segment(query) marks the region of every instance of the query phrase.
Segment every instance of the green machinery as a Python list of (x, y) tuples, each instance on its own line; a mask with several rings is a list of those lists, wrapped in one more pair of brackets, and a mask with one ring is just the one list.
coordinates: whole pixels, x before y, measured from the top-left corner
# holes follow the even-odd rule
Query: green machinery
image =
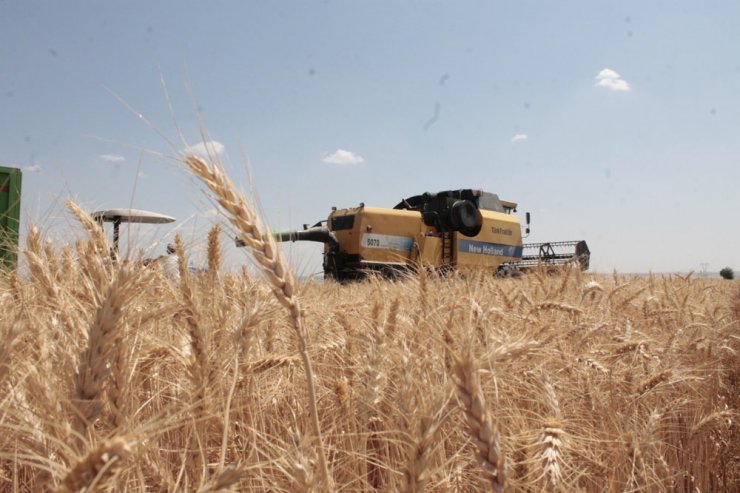
[(21, 169), (5, 167), (0, 167), (0, 264), (6, 268), (11, 269), (15, 268), (17, 258), (18, 242), (20, 226), (21, 193), (22, 175)]

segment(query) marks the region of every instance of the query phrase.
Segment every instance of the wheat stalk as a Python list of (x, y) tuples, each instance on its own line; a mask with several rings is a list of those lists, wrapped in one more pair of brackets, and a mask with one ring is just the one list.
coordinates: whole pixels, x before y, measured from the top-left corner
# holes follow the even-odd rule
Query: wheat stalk
[(21, 334), (21, 323), (17, 320), (5, 327), (0, 336), (0, 340), (2, 340), (2, 346), (0, 346), (0, 389), (4, 382), (5, 378), (12, 366), (11, 361), (15, 347), (19, 341), (18, 341)]
[(728, 427), (735, 423), (740, 416), (740, 412), (736, 410), (723, 410), (714, 412), (706, 416), (694, 425), (692, 427), (690, 431), (690, 436), (694, 437), (711, 428), (711, 425), (718, 421), (725, 421)]
[(448, 396), (444, 401), (435, 415), (422, 417), (419, 422), (416, 437), (411, 443), (411, 453), (408, 460), (407, 466), (404, 472), (404, 483), (403, 492), (408, 493), (423, 492), (428, 482), (430, 473), (429, 469), (429, 465), (439, 430), (441, 426), (448, 417), (447, 409), (450, 409)]
[[(495, 489), (488, 470), (495, 464), (510, 491), (737, 491), (737, 422), (740, 397), (735, 391), (740, 343), (733, 306), (737, 285), (714, 279), (616, 279), (627, 287), (606, 302), (612, 279), (595, 275), (581, 281), (573, 271), (563, 292), (561, 276), (496, 281), (479, 275), (427, 279), (427, 313), (421, 313), (420, 288), (416, 278), (351, 284), (298, 283), (304, 330), (310, 330), (319, 415), (335, 491), (370, 490), (373, 483), (387, 491), (486, 491)], [(74, 410), (75, 380), (92, 327), (124, 262), (102, 272), (100, 250), (89, 237), (75, 249), (57, 243), (53, 254), (38, 229), (30, 234), (27, 256), (15, 273), (0, 273), (0, 481), (0, 491), (199, 491), (325, 491), (302, 368), (291, 323), (269, 290), (274, 286), (237, 272), (219, 272), (219, 279), (186, 274), (191, 295), (186, 301), (180, 284), (154, 274), (152, 283), (132, 259), (131, 298), (123, 305), (102, 370), (102, 389), (93, 400), (103, 406), (99, 417), (79, 435)], [(460, 381), (458, 426), (446, 422), (435, 431), (428, 412), (452, 390), (449, 380)], [(96, 450), (111, 436), (124, 437), (130, 430), (152, 436), (124, 461)], [(208, 412), (197, 411), (194, 371), (197, 347), (203, 349), (212, 377)], [(469, 352), (470, 369), (457, 372), (453, 354), (461, 354), (470, 335), (481, 343)], [(534, 308), (549, 302), (580, 308), (577, 324), (557, 308)], [(190, 306), (203, 333), (190, 340), (185, 313)], [(115, 430), (100, 420), (108, 410), (124, 418)], [(531, 383), (543, 373), (555, 384), (541, 387)], [(305, 440), (297, 444), (288, 434), (305, 427)], [(246, 473), (231, 484), (229, 463)], [(628, 304), (620, 302), (649, 283), (650, 288)], [(594, 278), (604, 289), (581, 287)], [(464, 383), (468, 372), (479, 381)]]
[(560, 404), (556, 394), (554, 385), (547, 377), (543, 375), (543, 384), (545, 399), (549, 412), (543, 423), (543, 430), (541, 440), (541, 448), (540, 456), (542, 461), (543, 473), (547, 486), (553, 491), (557, 490), (562, 480), (562, 474), (560, 465), (562, 461), (562, 441), (565, 434), (562, 426)]
[(114, 340), (110, 368), (111, 375), (109, 388), (107, 393), (109, 398), (108, 400), (112, 414), (110, 420), (114, 427), (118, 428), (124, 425), (126, 421), (126, 409), (133, 407), (133, 396), (128, 385), (130, 373), (128, 372), (131, 358), (128, 352), (130, 349), (124, 342), (124, 336), (127, 328), (126, 324), (122, 324), (122, 328), (117, 331), (117, 335)]
[(210, 189), (219, 205), (227, 212), (227, 216), (232, 225), (241, 233), (241, 238), (250, 249), (263, 275), (270, 284), (275, 297), (288, 311), (293, 328), (298, 340), (298, 349), (302, 359), (306, 376), (310, 414), (313, 431), (318, 449), (319, 471), (324, 487), (331, 488), (331, 482), (326, 461), (318, 413), (313, 369), (307, 349), (307, 335), (303, 327), (301, 309), (298, 299), (295, 295), (295, 282), (291, 272), (283, 258), (274, 239), (269, 233), (263, 234), (263, 225), (258, 215), (241, 194), (237, 193), (233, 185), (220, 165), (214, 161), (210, 167), (202, 158), (190, 155), (185, 157), (184, 161), (190, 170)]
[(432, 426), (434, 422), (429, 418), (422, 418), (419, 423), (418, 437), (412, 444), (412, 453), (406, 470), (404, 474), (405, 479), (404, 492), (410, 493), (423, 492), (427, 483), (429, 473), (427, 469), (433, 447), (436, 428)]
[(261, 373), (271, 369), (290, 365), (294, 363), (297, 358), (292, 356), (286, 356), (274, 354), (270, 354), (262, 357), (257, 360), (247, 364), (247, 373)]
[(560, 420), (554, 417), (545, 419), (541, 441), (542, 448), (541, 453), (542, 466), (545, 479), (548, 485), (552, 490), (556, 490), (562, 479), (562, 474), (560, 466), (562, 459), (562, 438), (564, 434)]
[[(91, 216), (81, 208), (73, 201), (69, 200), (66, 204), (69, 209), (87, 232), (90, 237), (88, 245), (88, 249), (80, 259), (99, 291), (105, 286), (113, 272), (116, 253), (108, 244), (102, 225), (93, 220)], [(102, 261), (106, 258), (106, 262)]]
[(77, 267), (75, 260), (73, 256), (72, 248), (68, 245), (63, 245), (61, 253), (61, 261), (60, 274), (62, 278), (70, 279), (76, 275), (76, 271)]
[(46, 260), (46, 264), (50, 272), (51, 279), (58, 279), (61, 271), (60, 267), (55, 251), (53, 244), (51, 240), (47, 238), (44, 244), (44, 255)]
[(504, 489), (506, 481), (505, 470), (505, 455), (501, 452), (499, 435), (486, 408), (486, 404), (479, 381), (478, 372), (473, 360), (472, 355), (468, 353), (462, 358), (456, 358), (454, 367), (458, 398), (462, 402), (469, 433), (477, 448), (477, 456), (491, 486), (495, 491), (501, 493)]
[(589, 358), (585, 358), (577, 357), (576, 361), (585, 365), (595, 370), (604, 374), (608, 374), (611, 372), (606, 367), (597, 361), (593, 359)]
[(208, 270), (213, 280), (218, 278), (218, 273), (221, 267), (221, 252), (220, 239), (221, 227), (219, 224), (215, 224), (209, 231), (208, 236), (208, 246), (207, 250), (208, 266)]
[(183, 301), (181, 307), (187, 326), (190, 343), (191, 357), (190, 371), (196, 393), (200, 414), (203, 415), (207, 406), (207, 392), (210, 384), (209, 371), (209, 360), (207, 335), (199, 322), (199, 315), (193, 294), (190, 276), (187, 266), (187, 261), (184, 244), (180, 234), (175, 235), (175, 247), (180, 275), (179, 287)]
[(103, 229), (100, 224), (96, 222), (91, 216), (72, 200), (69, 200), (65, 203), (67, 207), (88, 233), (96, 246), (99, 253), (107, 256), (111, 250), (107, 240)]
[(111, 352), (118, 340), (123, 307), (133, 296), (136, 292), (133, 288), (133, 272), (125, 265), (120, 269), (108, 288), (101, 305), (96, 312), (94, 320), (89, 329), (87, 345), (80, 357), (75, 383), (75, 401), (78, 405), (80, 413), (77, 420), (76, 431), (82, 432), (97, 419), (102, 409), (102, 404), (100, 397), (104, 380), (107, 375)]
[(534, 310), (550, 310), (561, 311), (573, 315), (582, 315), (584, 311), (579, 308), (564, 303), (550, 302), (545, 302), (535, 305)]
[[(209, 418), (211, 380), (209, 359), (207, 334), (203, 329), (200, 322), (200, 316), (193, 293), (193, 289), (188, 267), (184, 243), (179, 232), (175, 237), (175, 254), (177, 258), (179, 277), (179, 286), (182, 299), (181, 311), (184, 316), (188, 332), (191, 355), (188, 367), (193, 389), (194, 419), (199, 420)], [(200, 448), (200, 438), (201, 430), (199, 426), (191, 435), (189, 447), (192, 451), (187, 455), (186, 463), (192, 474), (193, 484), (201, 481), (203, 470), (202, 464), (198, 462), (203, 459)], [(205, 436), (209, 434), (210, 421), (204, 426)]]
[(54, 281), (45, 264), (42, 257), (42, 249), (39, 230), (33, 225), (27, 234), (26, 243), (27, 246), (24, 253), (31, 276), (43, 290), (49, 300), (58, 303), (59, 293), (59, 288)]
[(643, 381), (636, 386), (635, 392), (639, 395), (644, 394), (655, 387), (661, 383), (666, 381), (672, 376), (672, 372), (670, 370), (666, 370), (655, 375)]

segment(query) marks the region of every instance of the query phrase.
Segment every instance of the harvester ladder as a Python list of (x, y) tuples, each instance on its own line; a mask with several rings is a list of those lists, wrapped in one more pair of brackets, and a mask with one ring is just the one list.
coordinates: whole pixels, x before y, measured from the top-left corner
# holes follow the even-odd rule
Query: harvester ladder
[(442, 253), (441, 266), (453, 266), (454, 254), (453, 250), (454, 246), (453, 239), (453, 232), (443, 232), (442, 235)]

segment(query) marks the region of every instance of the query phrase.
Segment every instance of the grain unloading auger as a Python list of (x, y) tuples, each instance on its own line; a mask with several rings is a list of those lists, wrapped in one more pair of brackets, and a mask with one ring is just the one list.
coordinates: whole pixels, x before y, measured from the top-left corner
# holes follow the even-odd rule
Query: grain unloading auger
[[(422, 194), (404, 199), (393, 208), (368, 207), (361, 203), (358, 207), (341, 209), (333, 208), (327, 219), (303, 230), (274, 234), (279, 241), (312, 241), (324, 243), (323, 266), (325, 277), (340, 280), (362, 279), (371, 271), (389, 275), (421, 265), (432, 266), (440, 270), (461, 269), (483, 269), (499, 274), (509, 274), (537, 266), (554, 266), (573, 262), (584, 270), (588, 269), (590, 253), (585, 241), (564, 241), (524, 245), (522, 241), (522, 227), (519, 218), (515, 215), (517, 204), (499, 199), (496, 194), (469, 189)], [(526, 213), (525, 233), (529, 233), (530, 214)], [(242, 243), (237, 237), (237, 246)]]

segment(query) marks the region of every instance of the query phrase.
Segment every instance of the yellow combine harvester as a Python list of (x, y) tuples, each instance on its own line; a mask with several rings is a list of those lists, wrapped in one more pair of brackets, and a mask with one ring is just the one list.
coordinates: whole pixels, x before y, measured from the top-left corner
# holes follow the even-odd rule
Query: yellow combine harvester
[[(433, 266), (439, 270), (458, 269), (483, 269), (499, 274), (508, 274), (540, 264), (551, 265), (575, 262), (584, 270), (588, 268), (590, 253), (585, 241), (554, 242), (523, 245), (522, 240), (522, 225), (515, 215), (517, 204), (499, 199), (497, 195), (478, 190), (464, 189), (418, 195), (403, 200), (393, 208), (368, 207), (363, 204), (353, 208), (333, 209), (327, 219), (301, 231), (275, 234), (280, 241), (316, 241), (325, 243), (323, 266), (325, 277), (340, 280), (361, 279), (370, 271), (389, 275), (421, 265)], [(529, 232), (530, 213), (526, 213), (525, 233)]]

